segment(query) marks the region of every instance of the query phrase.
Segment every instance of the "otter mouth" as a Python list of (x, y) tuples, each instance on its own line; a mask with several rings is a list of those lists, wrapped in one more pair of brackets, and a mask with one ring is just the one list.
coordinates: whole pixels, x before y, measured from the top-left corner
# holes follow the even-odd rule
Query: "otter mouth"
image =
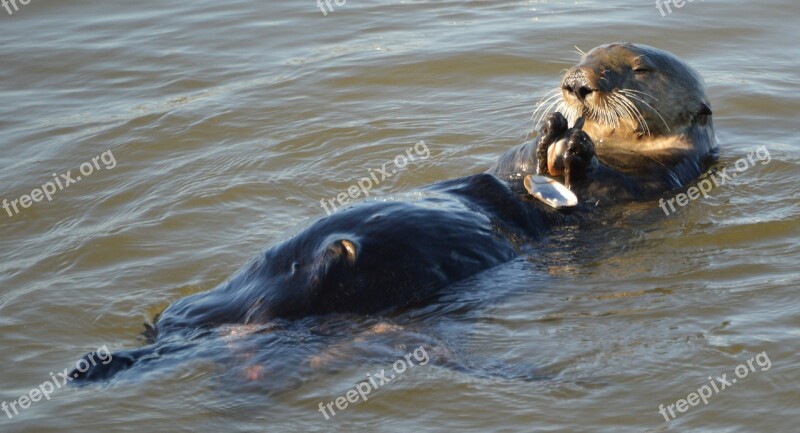
[(572, 125), (580, 118), (584, 118), (587, 122), (592, 122), (602, 126), (615, 129), (627, 129), (639, 136), (653, 136), (653, 129), (648, 121), (649, 116), (663, 124), (667, 131), (671, 129), (661, 114), (653, 105), (658, 99), (643, 91), (624, 87), (606, 85), (609, 81), (604, 77), (600, 79), (601, 85), (591, 82), (580, 68), (568, 71), (558, 88), (553, 90), (542, 100), (534, 113), (534, 120), (539, 124), (549, 112), (560, 111)]

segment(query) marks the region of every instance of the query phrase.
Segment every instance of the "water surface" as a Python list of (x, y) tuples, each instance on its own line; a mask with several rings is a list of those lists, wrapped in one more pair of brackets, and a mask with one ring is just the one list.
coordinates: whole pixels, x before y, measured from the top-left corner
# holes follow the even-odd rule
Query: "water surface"
[[(500, 153), (531, 138), (531, 115), (537, 101), (558, 84), (560, 72), (578, 60), (575, 51), (622, 39), (671, 50), (695, 67), (707, 81), (721, 146), (720, 167), (729, 166), (764, 144), (772, 161), (754, 166), (733, 181), (666, 217), (655, 203), (631, 205), (589, 232), (569, 227), (552, 234), (532, 253), (455, 286), (438, 304), (388, 317), (360, 317), (257, 334), (240, 329), (196, 349), (192, 357), (168, 360), (151, 371), (127, 375), (104, 385), (61, 389), (10, 419), (0, 412), (0, 431), (201, 431), (284, 432), (293, 431), (788, 432), (797, 430), (800, 369), (795, 361), (799, 346), (800, 306), (797, 302), (800, 204), (796, 177), (800, 158), (797, 121), (799, 5), (793, 0), (692, 2), (662, 17), (651, 1), (403, 1), (349, 0), (324, 16), (314, 1), (32, 1), (10, 15), (0, 8), (0, 198), (12, 200), (110, 150), (117, 165), (99, 170), (14, 216), (0, 215), (0, 401), (12, 402), (102, 344), (113, 350), (139, 346), (143, 325), (172, 301), (221, 283), (265, 247), (280, 241), (326, 213), (319, 204), (423, 139), (432, 153), (372, 188), (376, 200), (437, 181), (486, 170)], [(415, 367), (327, 422), (317, 409), (422, 344), (437, 361)], [(657, 411), (703, 386), (764, 351), (771, 364), (668, 422)], [(383, 322), (404, 326), (355, 346), (347, 336), (368, 333)], [(317, 370), (303, 360), (327, 352), (329, 365)]]

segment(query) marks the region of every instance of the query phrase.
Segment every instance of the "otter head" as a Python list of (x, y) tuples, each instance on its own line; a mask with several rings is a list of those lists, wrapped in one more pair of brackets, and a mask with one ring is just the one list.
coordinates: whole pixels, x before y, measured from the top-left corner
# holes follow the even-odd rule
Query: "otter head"
[(694, 70), (672, 54), (649, 46), (626, 43), (615, 43), (600, 46), (584, 54), (580, 62), (565, 72), (559, 89), (561, 98), (550, 106), (562, 112), (572, 124), (582, 116), (585, 120), (584, 130), (596, 141), (598, 147), (624, 147), (628, 150), (641, 151), (671, 147), (693, 149), (697, 146), (692, 129), (698, 127), (708, 129), (708, 146), (712, 146), (711, 111), (702, 80)]

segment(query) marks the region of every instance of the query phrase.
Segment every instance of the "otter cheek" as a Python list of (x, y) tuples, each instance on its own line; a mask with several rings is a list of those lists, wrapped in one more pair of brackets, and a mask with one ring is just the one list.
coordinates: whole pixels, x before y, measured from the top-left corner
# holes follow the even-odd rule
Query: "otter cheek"
[(549, 147), (547, 155), (548, 171), (551, 176), (560, 176), (564, 170), (564, 158), (563, 156), (566, 149), (566, 139), (561, 139)]

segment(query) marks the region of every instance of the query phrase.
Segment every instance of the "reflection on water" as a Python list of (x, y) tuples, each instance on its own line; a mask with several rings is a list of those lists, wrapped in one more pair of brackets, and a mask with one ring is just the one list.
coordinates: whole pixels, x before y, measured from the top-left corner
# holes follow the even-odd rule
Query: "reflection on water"
[[(574, 51), (621, 39), (671, 50), (698, 69), (708, 83), (721, 148), (720, 167), (736, 167), (737, 160), (764, 145), (771, 158), (666, 216), (656, 203), (630, 204), (592, 227), (564, 227), (512, 262), (455, 285), (430, 305), (377, 317), (330, 317), (260, 328), (231, 327), (183, 344), (185, 351), (161, 357), (106, 384), (58, 389), (9, 418), (0, 414), (0, 431), (333, 431), (794, 431), (799, 370), (793, 362), (800, 316), (795, 297), (799, 236), (797, 105), (797, 2), (693, 2), (662, 16), (653, 3), (628, 1), (549, 2), (394, 2), (363, 0), (334, 3), (327, 16), (312, 2), (59, 2), (36, 0), (7, 15), (0, 7), (0, 150), (0, 199), (19, 200), (55, 177), (109, 151), (115, 159), (113, 170), (99, 161), (92, 174), (12, 215), (0, 210), (0, 281), (1, 401), (14, 402), (89, 351), (105, 345), (113, 352), (146, 346), (142, 326), (173, 300), (217, 286), (265, 247), (286, 238), (325, 213), (319, 202), (346, 190), (367, 173), (424, 139), (433, 157), (373, 185), (369, 199), (396, 199), (417, 186), (486, 170), (501, 152), (530, 138), (530, 118), (536, 102), (557, 85), (560, 72), (578, 59)], [(708, 383), (707, 376), (729, 372), (764, 352), (773, 365), (666, 423), (658, 410)], [(328, 420), (319, 414), (319, 402), (330, 402), (421, 345), (431, 363), (410, 370)]]

